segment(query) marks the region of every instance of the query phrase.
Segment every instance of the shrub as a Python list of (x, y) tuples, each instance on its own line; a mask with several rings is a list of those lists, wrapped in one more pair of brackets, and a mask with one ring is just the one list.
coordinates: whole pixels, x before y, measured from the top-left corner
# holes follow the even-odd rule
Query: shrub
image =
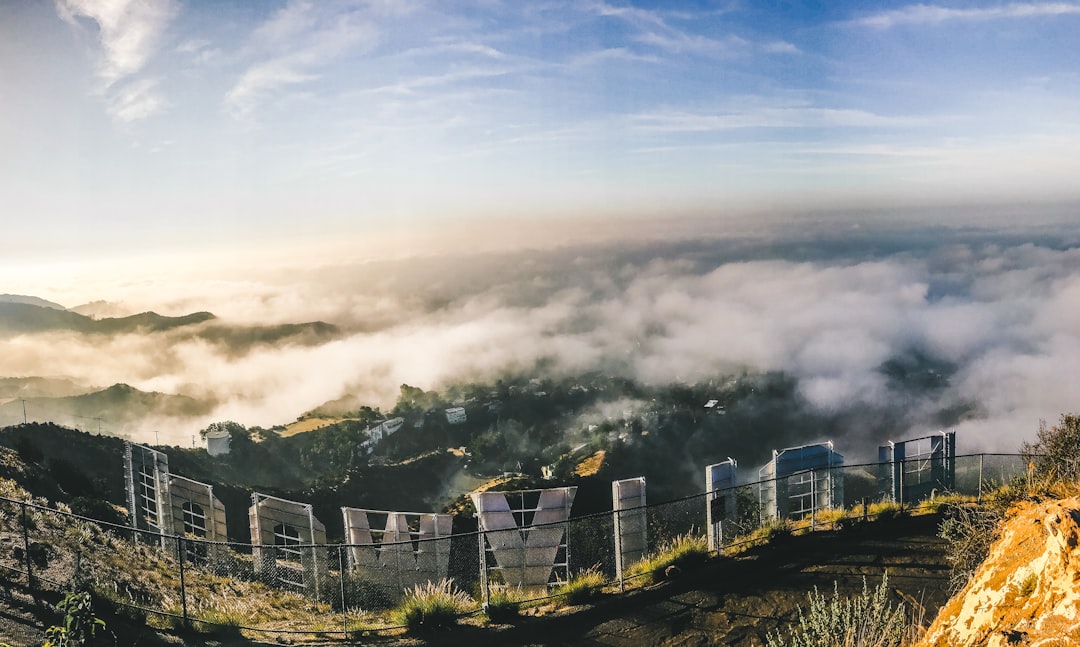
[(809, 604), (806, 610), (799, 608), (798, 624), (789, 630), (786, 636), (778, 631), (767, 636), (766, 647), (898, 647), (903, 646), (908, 629), (903, 602), (892, 606), (889, 600), (886, 574), (877, 588), (871, 591), (863, 578), (863, 593), (850, 597), (841, 597), (834, 581), (834, 594), (828, 599), (815, 588), (809, 595)]
[(438, 583), (430, 582), (416, 586), (406, 592), (404, 600), (393, 612), (394, 621), (410, 630), (423, 630), (455, 625), (460, 616), (470, 611), (475, 605), (473, 599), (465, 593), (454, 588), (452, 580), (442, 580)]
[(105, 628), (105, 622), (95, 616), (92, 607), (91, 595), (86, 592), (69, 592), (57, 605), (58, 610), (64, 612), (63, 624), (49, 627), (46, 631), (46, 641), (43, 647), (73, 647), (90, 644), (99, 628)]
[(949, 508), (939, 529), (939, 536), (947, 541), (946, 558), (950, 566), (950, 593), (956, 593), (965, 585), (988, 554), (990, 546), (997, 536), (999, 523), (1002, 518), (1002, 510), (996, 507), (958, 506)]
[(628, 569), (629, 578), (641, 579), (643, 585), (654, 584), (672, 576), (687, 566), (704, 561), (709, 555), (707, 537), (687, 533), (675, 537), (667, 542), (653, 555), (635, 564)]
[(1018, 588), (1018, 595), (1021, 597), (1029, 597), (1034, 592), (1037, 587), (1039, 580), (1038, 574), (1033, 572), (1028, 575), (1020, 584)]
[(598, 568), (594, 566), (576, 575), (556, 589), (554, 595), (561, 596), (564, 603), (570, 605), (582, 604), (598, 596), (605, 582), (605, 578)]
[[(483, 608), (490, 621), (499, 623), (509, 622), (519, 617), (522, 604), (534, 597), (529, 591), (519, 588), (498, 588), (490, 592), (488, 601)], [(546, 595), (545, 592), (539, 595)]]
[(870, 504), (867, 514), (870, 520), (885, 520), (898, 518), (907, 514), (904, 508), (901, 504), (889, 501), (882, 501)]
[(1048, 427), (1045, 421), (1041, 421), (1035, 443), (1023, 443), (1020, 453), (1038, 474), (1051, 480), (1072, 481), (1080, 480), (1080, 415), (1072, 414), (1062, 414), (1058, 424)]

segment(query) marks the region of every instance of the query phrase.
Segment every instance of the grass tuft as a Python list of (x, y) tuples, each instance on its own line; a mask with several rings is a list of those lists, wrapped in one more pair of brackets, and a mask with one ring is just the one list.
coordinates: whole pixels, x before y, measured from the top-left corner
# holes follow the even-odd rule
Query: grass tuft
[(598, 567), (594, 566), (574, 576), (567, 582), (561, 585), (554, 591), (554, 595), (560, 597), (564, 604), (571, 605), (577, 605), (585, 603), (599, 596), (606, 580)]
[(392, 614), (396, 622), (412, 631), (432, 629), (454, 625), (460, 617), (475, 608), (475, 602), (469, 595), (455, 588), (451, 580), (445, 579), (438, 582), (428, 582), (406, 591), (404, 599)]
[(656, 553), (633, 565), (627, 571), (628, 577), (646, 586), (671, 578), (689, 566), (705, 561), (710, 556), (706, 537), (688, 533), (675, 537), (664, 544)]

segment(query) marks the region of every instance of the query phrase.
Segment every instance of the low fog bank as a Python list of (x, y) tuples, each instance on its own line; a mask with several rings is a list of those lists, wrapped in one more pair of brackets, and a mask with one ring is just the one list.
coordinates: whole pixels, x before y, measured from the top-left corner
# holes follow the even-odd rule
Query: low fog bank
[[(205, 310), (218, 315), (217, 325), (244, 326), (325, 320), (339, 331), (325, 340), (230, 347), (184, 331), (96, 336), (55, 333), (0, 338), (6, 376), (64, 376), (84, 384), (128, 383), (142, 390), (190, 396), (211, 403), (212, 413), (188, 420), (155, 420), (162, 439), (188, 445), (192, 433), (211, 421), (229, 419), (260, 427), (285, 423), (327, 401), (343, 397), (389, 408), (403, 383), (434, 390), (461, 381), (493, 381), (505, 373), (567, 377), (597, 370), (650, 384), (693, 383), (743, 371), (781, 371), (794, 378), (806, 403), (842, 423), (858, 427), (866, 417), (845, 412), (890, 412), (894, 429), (920, 434), (951, 410), (965, 449), (1013, 450), (1045, 420), (1080, 408), (1080, 233), (1053, 227), (1026, 234), (978, 228), (873, 228), (849, 224), (775, 234), (588, 244), (478, 252), (466, 248), (440, 255), (364, 262), (319, 258), (302, 268), (237, 270), (233, 278), (136, 279), (97, 296), (96, 311), (121, 314), (151, 309), (169, 316)], [(855, 436), (859, 429), (837, 429), (837, 436)]]

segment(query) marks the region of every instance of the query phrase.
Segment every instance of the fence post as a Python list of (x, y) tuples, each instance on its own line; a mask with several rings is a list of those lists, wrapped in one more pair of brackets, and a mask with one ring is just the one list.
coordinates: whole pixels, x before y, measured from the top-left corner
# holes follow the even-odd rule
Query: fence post
[(26, 568), (28, 589), (34, 589), (33, 583), (32, 562), (31, 562), (29, 546), (29, 527), (26, 501), (20, 503), (21, 507), (21, 520), (23, 532), (24, 550), (24, 560)]
[(478, 525), (478, 532), (477, 532), (479, 552), (479, 563), (481, 590), (483, 600), (483, 604), (486, 608), (490, 601), (488, 577), (486, 565), (486, 556), (484, 530)]
[(341, 603), (343, 638), (347, 640), (348, 636), (347, 614), (344, 577), (345, 573), (343, 553), (343, 547), (339, 544), (338, 549), (339, 575)]
[(179, 566), (180, 586), (180, 591), (182, 606), (183, 623), (186, 628), (190, 628), (190, 623), (186, 595), (185, 568), (185, 555), (184, 538), (177, 534), (177, 549)]
[(981, 504), (981, 498), (983, 487), (984, 454), (980, 453), (979, 456), (979, 474), (978, 478), (977, 501)]
[(816, 521), (817, 497), (816, 471), (812, 469), (810, 472), (811, 480), (811, 519), (810, 530), (812, 531), (816, 530)]
[(904, 490), (904, 479), (906, 464), (905, 458), (900, 460), (899, 467), (900, 465), (899, 474), (899, 481), (898, 496), (900, 507), (903, 508), (905, 503)]

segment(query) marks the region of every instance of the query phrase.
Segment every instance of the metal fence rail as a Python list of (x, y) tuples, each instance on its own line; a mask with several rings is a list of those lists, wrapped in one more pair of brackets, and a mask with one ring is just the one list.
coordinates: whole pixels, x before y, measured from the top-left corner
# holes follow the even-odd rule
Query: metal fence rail
[[(715, 549), (736, 545), (757, 529), (776, 520), (763, 512), (760, 489), (777, 483), (754, 482), (661, 503), (575, 517), (553, 524), (535, 524), (495, 531), (473, 530), (468, 518), (455, 519), (452, 535), (427, 537), (421, 532), (402, 532), (403, 541), (384, 541), (367, 544), (303, 544), (287, 537), (274, 545), (208, 541), (194, 536), (168, 536), (77, 516), (60, 504), (50, 508), (46, 500), (29, 498), (10, 482), (0, 481), (0, 577), (35, 590), (61, 591), (83, 586), (117, 605), (141, 611), (153, 627), (235, 627), (271, 634), (317, 634), (332, 638), (395, 628), (386, 611), (400, 602), (408, 585), (447, 578), (482, 605), (490, 596), (489, 578), (499, 571), (491, 556), (494, 533), (522, 533), (524, 545), (528, 534), (558, 528), (559, 543), (548, 584), (525, 594), (535, 600), (557, 596), (560, 585), (584, 571), (598, 571), (607, 583), (622, 585), (636, 577), (630, 564), (618, 565), (615, 514), (645, 519), (646, 555), (682, 536), (706, 537), (709, 506), (722, 499), (711, 520), (718, 529)], [(828, 482), (843, 480), (842, 496), (830, 510), (816, 505), (799, 512), (807, 529), (828, 527), (840, 514), (882, 499), (881, 475), (892, 463), (828, 467)], [(979, 454), (956, 457), (955, 476), (950, 488), (929, 488), (926, 498), (951, 493), (979, 497), (983, 491), (1027, 473), (1028, 467), (1018, 454)], [(824, 482), (819, 473), (799, 474), (799, 483)], [(914, 506), (919, 500), (895, 502)]]

